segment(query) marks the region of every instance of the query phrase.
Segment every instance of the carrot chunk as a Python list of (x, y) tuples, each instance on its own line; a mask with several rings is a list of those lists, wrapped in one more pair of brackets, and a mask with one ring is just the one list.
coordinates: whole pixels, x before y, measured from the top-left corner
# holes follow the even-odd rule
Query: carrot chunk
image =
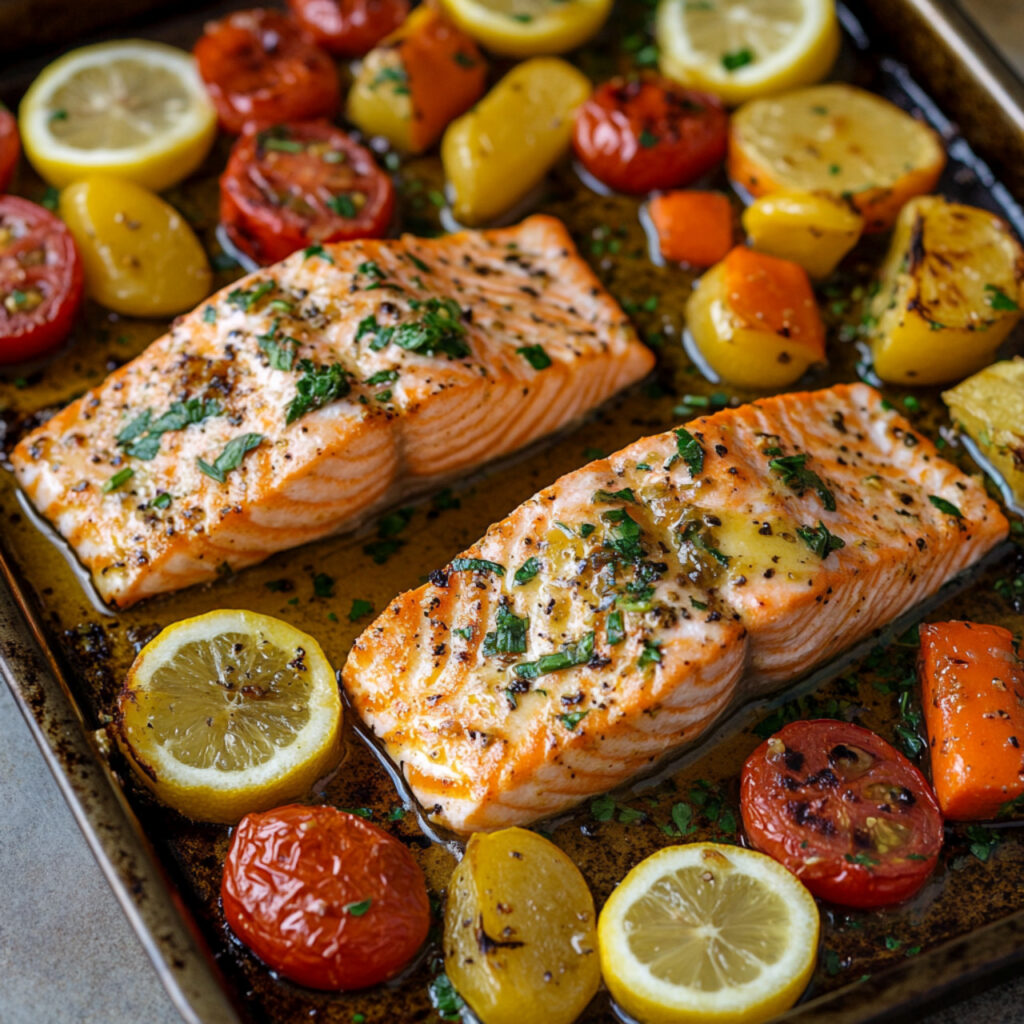
[(920, 626), (921, 646), (918, 671), (922, 687), (922, 700), (931, 756), (933, 782), (943, 814), (954, 821), (995, 818), (1005, 804), (1024, 794), (1024, 667), (1014, 650), (1012, 633), (999, 626), (954, 621)]
[(732, 210), (728, 197), (720, 193), (689, 190), (679, 190), (656, 196), (649, 202), (648, 213), (657, 232), (661, 254), (665, 260), (686, 263), (696, 267), (705, 268), (723, 259), (732, 247), (733, 235)]

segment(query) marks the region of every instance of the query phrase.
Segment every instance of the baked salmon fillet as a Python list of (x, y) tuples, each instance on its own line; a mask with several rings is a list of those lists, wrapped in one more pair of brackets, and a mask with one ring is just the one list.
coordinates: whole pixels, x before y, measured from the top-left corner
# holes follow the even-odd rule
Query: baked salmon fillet
[(696, 420), (681, 428), (643, 440), (565, 476), (527, 501), (421, 587), (398, 597), (355, 643), (343, 671), (344, 686), (355, 707), (401, 769), (431, 821), (463, 832), (527, 823), (614, 787), (705, 731), (732, 702), (775, 690), (901, 613), (993, 548), (1008, 533), (1008, 522), (980, 485), (940, 457), (931, 443), (885, 406), (876, 390), (858, 384), (772, 398)]
[(316, 245), (239, 281), (173, 324), (168, 334), (22, 440), (11, 455), (16, 477), (32, 502), (70, 543), (104, 599), (116, 607), (212, 578), (219, 569), (248, 567), (275, 552), (348, 528), (398, 497), (476, 467), (560, 428), (648, 373), (654, 362), (625, 315), (577, 253), (563, 224), (547, 216), (533, 216), (515, 227), (447, 236)]

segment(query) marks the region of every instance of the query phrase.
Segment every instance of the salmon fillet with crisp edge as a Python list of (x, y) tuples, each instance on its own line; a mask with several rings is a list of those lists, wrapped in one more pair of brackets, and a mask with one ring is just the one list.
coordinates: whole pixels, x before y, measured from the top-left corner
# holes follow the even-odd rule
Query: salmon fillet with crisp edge
[(619, 785), (670, 751), (702, 734), (731, 702), (775, 690), (902, 613), (994, 547), (1008, 533), (1008, 522), (981, 486), (945, 460), (868, 386), (859, 384), (771, 398), (690, 422), (686, 427), (645, 439), (563, 477), (490, 528), (483, 539), (431, 577), (430, 583), (398, 597), (358, 639), (343, 670), (344, 686), (362, 718), (383, 742), (432, 821), (462, 832), (528, 823)]
[(11, 455), (17, 479), (37, 508), (70, 543), (106, 601), (123, 608), (144, 597), (211, 579), (220, 568), (250, 566), (275, 552), (345, 529), (401, 496), (504, 455), (573, 421), (648, 372), (654, 362), (622, 311), (578, 255), (563, 224), (547, 216), (533, 216), (516, 227), (448, 236), (316, 245), (234, 283), (173, 324), (168, 334), (22, 440)]

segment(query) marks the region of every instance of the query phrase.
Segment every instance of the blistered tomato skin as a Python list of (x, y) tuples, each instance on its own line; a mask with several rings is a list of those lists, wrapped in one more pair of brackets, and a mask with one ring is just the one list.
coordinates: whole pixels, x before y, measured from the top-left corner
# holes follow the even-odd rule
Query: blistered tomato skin
[(387, 832), (355, 815), (324, 806), (290, 805), (244, 817), (237, 827), (226, 860), (222, 884), (222, 901), (226, 919), (237, 936), (270, 967), (296, 983), (320, 990), (349, 990), (370, 986), (392, 978), (413, 958), (426, 939), (431, 917), (424, 875), (409, 851)]
[(344, 57), (356, 57), (364, 55), (386, 36), (400, 26), (411, 8), (408, 0), (287, 0), (292, 14), (317, 43), (332, 53)]
[(5, 192), (11, 183), (20, 153), (20, 142), (16, 120), (9, 110), (0, 103), (0, 193)]
[(831, 719), (790, 723), (755, 750), (744, 765), (741, 783), (741, 811), (744, 827), (753, 846), (777, 860), (794, 873), (815, 896), (847, 907), (872, 908), (902, 902), (917, 892), (934, 869), (943, 840), (943, 820), (935, 795), (921, 772), (881, 737), (859, 726)]
[(63, 222), (43, 207), (16, 196), (0, 196), (0, 364), (18, 363), (41, 356), (58, 346), (68, 334), (82, 300), (84, 280), (81, 260), (73, 238)]
[(593, 176), (616, 191), (640, 195), (656, 189), (676, 188), (688, 184), (724, 160), (727, 144), (727, 115), (720, 100), (710, 94), (687, 89), (665, 79), (651, 77), (633, 80), (617, 79), (604, 83), (578, 111), (572, 144), (578, 158)]
[(385, 236), (390, 226), (396, 198), (390, 177), (378, 167), (372, 153), (330, 122), (323, 120), (267, 127), (247, 126), (236, 142), (221, 181), (221, 220), (234, 244), (258, 262), (270, 264), (309, 244)]
[(194, 49), (200, 73), (217, 111), (221, 126), (228, 132), (237, 133), (249, 121), (265, 123), (333, 116), (339, 105), (340, 89), (337, 71), (333, 61), (297, 24), (281, 12), (256, 9), (236, 12), (220, 21), (209, 23)]

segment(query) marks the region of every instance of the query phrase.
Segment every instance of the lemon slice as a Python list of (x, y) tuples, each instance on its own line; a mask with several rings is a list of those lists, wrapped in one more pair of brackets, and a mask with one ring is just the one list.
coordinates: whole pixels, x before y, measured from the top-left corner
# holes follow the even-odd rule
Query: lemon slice
[(667, 848), (649, 857), (632, 870), (612, 894), (601, 913), (598, 932), (601, 965), (607, 985), (620, 1006), (646, 1024), (751, 1024), (769, 1019), (795, 1004), (814, 970), (820, 918), (813, 897), (791, 873), (769, 857), (741, 847), (700, 843)]
[(44, 68), (24, 96), (19, 111), (19, 127), (26, 155), (39, 174), (52, 185), (60, 188), (86, 175), (107, 174), (127, 178), (153, 190), (162, 190), (183, 179), (200, 165), (212, 145), (216, 131), (216, 114), (190, 54), (165, 44), (128, 39), (75, 49)]
[(302, 796), (337, 764), (340, 754), (341, 701), (335, 675), (315, 639), (278, 619), (246, 611), (220, 610), (176, 623), (163, 631), (141, 651), (130, 670), (119, 701), (116, 732), (119, 744), (144, 783), (163, 801), (192, 819), (233, 823), (249, 812), (265, 810)]
[(656, 30), (662, 72), (680, 83), (714, 92), (731, 106), (756, 96), (772, 94), (818, 81), (828, 73), (837, 55), (841, 38), (833, 0), (661, 0), (657, 11)]
[(441, 0), (442, 7), (455, 24), (494, 53), (514, 57), (561, 54), (583, 44), (601, 28), (611, 9), (611, 0)]

